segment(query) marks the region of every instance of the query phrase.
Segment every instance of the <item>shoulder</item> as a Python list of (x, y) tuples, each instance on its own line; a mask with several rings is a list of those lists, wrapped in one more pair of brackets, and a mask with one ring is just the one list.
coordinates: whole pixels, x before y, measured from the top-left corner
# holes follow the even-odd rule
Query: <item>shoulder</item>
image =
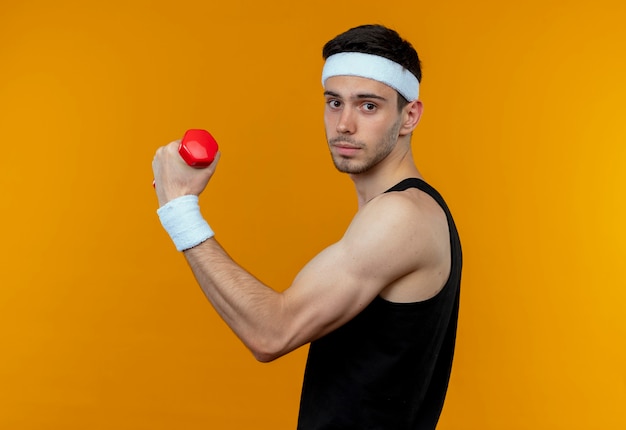
[(384, 193), (377, 196), (362, 207), (355, 216), (349, 229), (381, 229), (387, 232), (402, 230), (409, 232), (422, 234), (443, 228), (447, 229), (447, 219), (445, 213), (439, 204), (430, 196), (422, 191), (415, 188), (411, 188), (403, 191)]
[(449, 242), (448, 222), (444, 211), (434, 199), (427, 194), (414, 188), (405, 191), (385, 193), (376, 197), (361, 208), (354, 218), (348, 229), (344, 238), (351, 245), (351, 248), (376, 250), (376, 254), (388, 258), (406, 259), (410, 265), (422, 265), (440, 250), (444, 253)]

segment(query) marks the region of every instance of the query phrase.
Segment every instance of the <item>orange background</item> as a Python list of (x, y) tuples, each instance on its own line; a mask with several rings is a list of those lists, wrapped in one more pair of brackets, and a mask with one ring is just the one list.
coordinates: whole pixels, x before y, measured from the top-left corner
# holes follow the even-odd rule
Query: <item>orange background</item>
[(0, 285), (0, 429), (294, 429), (306, 347), (267, 365), (257, 363), (213, 311), (157, 221), (150, 164), (155, 148), (180, 137), (187, 128), (208, 128), (218, 140), (224, 154), (217, 173), (202, 199), (204, 214), (231, 255), (262, 280), (279, 290), (286, 287), (305, 261), (341, 235), (357, 205), (350, 179), (335, 172), (326, 149), (322, 122), (321, 49), (324, 42), (349, 27), (370, 22), (389, 25), (413, 42), (423, 60), (422, 98), (426, 110), (414, 139), (415, 159), (426, 178), (444, 194), (454, 212), (463, 240), (466, 261), (457, 356), (440, 429), (626, 429), (625, 201), (626, 121), (626, 7), (624, 1), (429, 1), (394, 3), (367, 0), (306, 2), (200, 1), (53, 2), (12, 0), (0, 4), (0, 128), (3, 140), (0, 173), (2, 235)]

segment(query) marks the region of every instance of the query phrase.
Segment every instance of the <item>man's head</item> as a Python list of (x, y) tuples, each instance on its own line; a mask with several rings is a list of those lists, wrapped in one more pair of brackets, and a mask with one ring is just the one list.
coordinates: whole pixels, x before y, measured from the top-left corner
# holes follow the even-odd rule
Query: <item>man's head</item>
[[(418, 88), (422, 78), (420, 61), (417, 53), (409, 42), (401, 38), (397, 32), (393, 30), (380, 25), (363, 25), (349, 30), (337, 36), (325, 44), (322, 54), (328, 65), (328, 59), (333, 56), (338, 59), (337, 54), (352, 53), (368, 54), (386, 59), (400, 66), (406, 75), (408, 71), (413, 76), (403, 77), (394, 76), (394, 79), (411, 80), (414, 76)], [(399, 109), (403, 108), (410, 100), (399, 92), (398, 103)], [(368, 58), (356, 56), (345, 60), (353, 65), (359, 61), (368, 62)], [(387, 72), (386, 68), (379, 73), (387, 74), (392, 73), (401, 73), (396, 71)], [(394, 66), (381, 64), (381, 68)], [(410, 87), (412, 83), (405, 83)], [(371, 66), (368, 70), (372, 70)]]
[(354, 28), (334, 38), (324, 46), (323, 55), (326, 60), (322, 74), (326, 106), (324, 116), (327, 139), (335, 166), (343, 173), (358, 174), (367, 172), (386, 160), (394, 163), (405, 159), (410, 150), (410, 140), (412, 132), (417, 125), (422, 111), (422, 105), (419, 99), (419, 81), (421, 74), (419, 59), (415, 50), (394, 31), (378, 25), (367, 25)]

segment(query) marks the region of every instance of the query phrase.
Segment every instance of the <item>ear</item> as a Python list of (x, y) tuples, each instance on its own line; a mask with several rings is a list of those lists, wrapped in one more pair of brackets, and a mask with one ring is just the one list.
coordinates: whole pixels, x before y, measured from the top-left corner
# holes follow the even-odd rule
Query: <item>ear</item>
[(402, 113), (403, 117), (403, 121), (402, 126), (400, 130), (400, 135), (406, 135), (412, 133), (417, 126), (420, 120), (423, 110), (423, 103), (419, 100), (415, 100), (404, 107)]

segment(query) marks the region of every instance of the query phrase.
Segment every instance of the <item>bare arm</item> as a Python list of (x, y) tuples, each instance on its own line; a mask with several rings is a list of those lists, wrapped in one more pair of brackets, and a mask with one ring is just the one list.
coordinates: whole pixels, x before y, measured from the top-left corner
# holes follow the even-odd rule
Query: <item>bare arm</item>
[(402, 200), (387, 197), (385, 202), (375, 202), (357, 215), (343, 238), (320, 253), (303, 268), (288, 289), (281, 293), (267, 287), (234, 262), (213, 238), (184, 253), (203, 291), (219, 314), (260, 361), (270, 361), (343, 325), (372, 301), (385, 287), (418, 268), (420, 260), (415, 257), (422, 245), (416, 236), (419, 232), (407, 232), (407, 219), (412, 214)]
[[(259, 361), (270, 361), (343, 325), (357, 314), (387, 287), (431, 264), (432, 239), (429, 233), (428, 223), (416, 222), (420, 215), (418, 206), (401, 192), (378, 196), (359, 211), (341, 240), (325, 249), (310, 261), (298, 274), (290, 287), (281, 293), (266, 286), (233, 261), (214, 238), (185, 251), (185, 256), (202, 290), (220, 315)], [(185, 165), (176, 152), (177, 141), (158, 150), (153, 165), (157, 195), (161, 206), (176, 197), (188, 194), (200, 194), (214, 171), (218, 159), (207, 169), (192, 169)]]

